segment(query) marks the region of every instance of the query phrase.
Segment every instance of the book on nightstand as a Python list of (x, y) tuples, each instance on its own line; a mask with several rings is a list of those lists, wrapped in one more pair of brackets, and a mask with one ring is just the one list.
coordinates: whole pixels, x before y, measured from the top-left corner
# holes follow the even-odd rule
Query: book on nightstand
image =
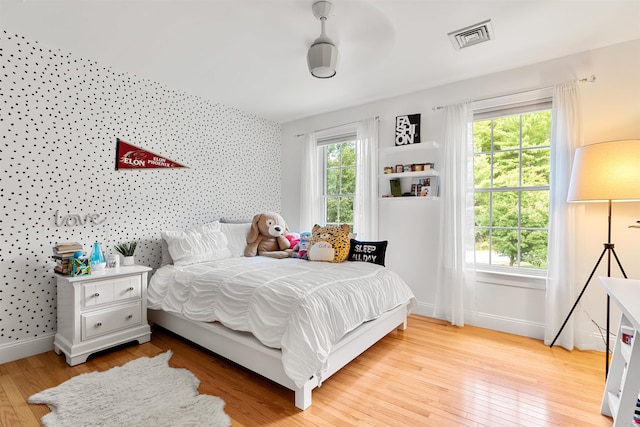
[(83, 248), (81, 244), (77, 242), (63, 242), (61, 243), (56, 243), (53, 249), (53, 254), (52, 259), (56, 260), (56, 266), (54, 267), (54, 271), (59, 274), (66, 275), (71, 275), (72, 263), (72, 259), (75, 253), (82, 250)]
[(60, 243), (56, 243), (53, 248), (54, 255), (71, 254), (72, 256), (75, 252), (84, 250), (82, 244), (75, 242), (64, 242)]

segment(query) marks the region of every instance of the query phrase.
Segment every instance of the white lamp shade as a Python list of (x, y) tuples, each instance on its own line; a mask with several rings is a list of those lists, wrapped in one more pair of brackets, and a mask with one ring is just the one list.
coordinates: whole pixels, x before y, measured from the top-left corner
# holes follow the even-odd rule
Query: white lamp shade
[(321, 78), (330, 78), (335, 76), (338, 63), (338, 58), (339, 56), (337, 47), (330, 43), (314, 43), (309, 49), (307, 57), (309, 70), (314, 77)]
[(640, 200), (640, 140), (621, 140), (588, 145), (576, 148), (567, 201), (579, 201)]

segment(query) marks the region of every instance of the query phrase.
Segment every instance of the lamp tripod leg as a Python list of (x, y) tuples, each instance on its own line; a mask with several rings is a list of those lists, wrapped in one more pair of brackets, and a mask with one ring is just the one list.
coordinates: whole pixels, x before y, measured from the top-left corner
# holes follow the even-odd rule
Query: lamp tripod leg
[(580, 300), (587, 288), (599, 265), (604, 256), (608, 249), (606, 245), (600, 256), (593, 269), (581, 291), (574, 304), (564, 321), (558, 332), (550, 345), (551, 349), (553, 347), (567, 323), (573, 312), (577, 306)]

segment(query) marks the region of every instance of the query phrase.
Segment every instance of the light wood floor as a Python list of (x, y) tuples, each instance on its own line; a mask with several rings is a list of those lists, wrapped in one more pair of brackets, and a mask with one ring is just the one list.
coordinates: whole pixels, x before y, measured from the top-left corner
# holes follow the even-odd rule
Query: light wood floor
[(273, 426), (491, 426), (612, 426), (611, 419), (599, 414), (601, 394), (604, 387), (604, 354), (599, 352), (570, 352), (558, 347), (551, 348), (536, 340), (468, 326), (459, 328), (419, 316), (410, 316), (408, 330), (391, 333), (328, 380), (313, 393), (313, 404), (306, 412), (294, 408), (292, 392), (215, 356), (159, 328), (154, 328), (151, 342), (141, 345), (132, 345), (103, 353), (76, 367), (67, 366), (63, 357), (51, 352), (0, 365), (0, 424), (4, 426), (36, 426), (48, 410), (47, 406), (26, 404), (27, 397), (39, 391), (54, 386), (80, 373), (105, 370), (142, 356), (154, 356), (170, 349), (174, 352), (170, 366), (189, 368), (201, 381), (200, 392), (222, 397), (234, 426), (268, 425)]

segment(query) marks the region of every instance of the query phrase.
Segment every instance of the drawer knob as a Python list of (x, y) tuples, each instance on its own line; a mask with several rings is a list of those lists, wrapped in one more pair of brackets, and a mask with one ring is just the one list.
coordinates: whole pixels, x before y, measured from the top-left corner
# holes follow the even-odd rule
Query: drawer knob
[(134, 315), (130, 314), (126, 316), (126, 319), (129, 320), (133, 318), (133, 316)]
[(94, 295), (94, 297), (99, 297), (100, 295), (97, 291)]
[(97, 327), (98, 327), (102, 326), (102, 322), (98, 322), (94, 325)]
[(128, 290), (128, 291), (132, 291), (135, 289), (133, 287), (129, 287)]

